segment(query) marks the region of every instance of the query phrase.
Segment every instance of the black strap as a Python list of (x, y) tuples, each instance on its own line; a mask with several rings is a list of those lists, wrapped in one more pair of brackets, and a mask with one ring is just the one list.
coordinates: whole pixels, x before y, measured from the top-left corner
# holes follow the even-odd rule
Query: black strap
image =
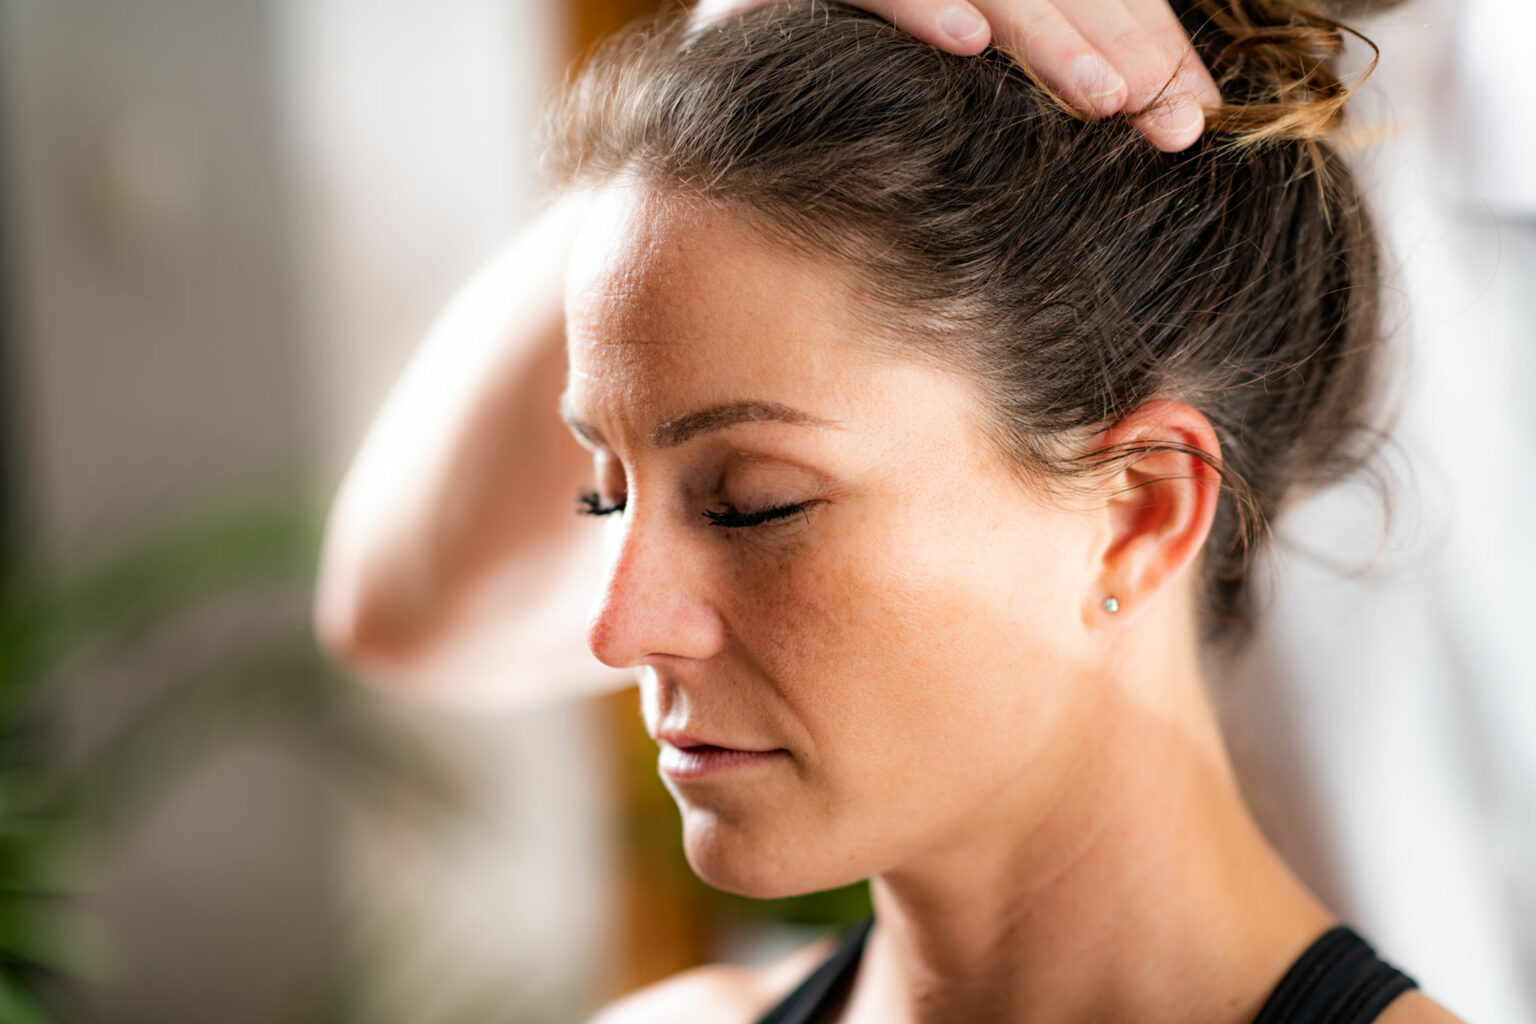
[(1378, 957), (1376, 951), (1352, 928), (1340, 923), (1319, 937), (1287, 971), (1252, 1024), (1369, 1024), (1402, 992), (1419, 987), (1414, 979)]
[[(1419, 987), (1414, 979), (1378, 957), (1374, 949), (1353, 929), (1343, 924), (1332, 927), (1315, 941), (1288, 970), (1269, 997), (1252, 1024), (1370, 1024), (1401, 993)], [(835, 951), (802, 984), (758, 1020), (755, 1024), (810, 1024), (852, 978), (874, 920), (871, 916), (846, 931)]]
[(812, 1024), (818, 1012), (831, 1003), (841, 987), (851, 980), (861, 956), (867, 936), (874, 922), (873, 916), (869, 916), (845, 932), (833, 954), (826, 960), (791, 993), (759, 1019), (755, 1024)]

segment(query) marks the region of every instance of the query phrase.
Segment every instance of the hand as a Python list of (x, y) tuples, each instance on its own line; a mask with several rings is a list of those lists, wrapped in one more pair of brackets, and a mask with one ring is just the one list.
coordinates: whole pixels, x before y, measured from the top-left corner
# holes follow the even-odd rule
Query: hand
[[(848, 0), (851, 4), (879, 15), (918, 38), (950, 53), (972, 56), (994, 43), (1019, 59), (1084, 115), (1098, 117), (1124, 112), (1159, 150), (1178, 151), (1193, 143), (1204, 129), (1203, 109), (1220, 105), (1218, 89), (1165, 0)], [(701, 20), (763, 4), (764, 0), (700, 0), (694, 16)]]

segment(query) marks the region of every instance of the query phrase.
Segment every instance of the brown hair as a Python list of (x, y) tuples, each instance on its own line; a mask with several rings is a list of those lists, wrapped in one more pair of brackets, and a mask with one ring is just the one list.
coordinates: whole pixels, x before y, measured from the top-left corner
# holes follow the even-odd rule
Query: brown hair
[(1060, 480), (1148, 450), (1087, 451), (1081, 443), (1152, 398), (1185, 400), (1208, 417), (1221, 445), (1222, 494), (1203, 560), (1206, 640), (1239, 640), (1252, 621), (1249, 565), (1288, 493), (1334, 480), (1360, 466), (1371, 447), (1366, 400), (1379, 343), (1378, 266), (1373, 231), (1350, 172), (1322, 137), (1338, 124), (1345, 89), (1328, 64), (1344, 28), (1326, 17), (1279, 0), (1186, 0), (1179, 13), (1227, 101), (1204, 138), (1183, 153), (1157, 153), (1123, 117), (1083, 124), (998, 50), (963, 59), (925, 45), (873, 16), (834, 2), (783, 2), (692, 31), (681, 13), (629, 29), (607, 42), (574, 78), (554, 119), (550, 144), (553, 166), (567, 183), (602, 183), (630, 173), (653, 185), (729, 205), (775, 241), (848, 264), (872, 297), (879, 319), (915, 352), (968, 372), (982, 390), (988, 434), (1026, 470)]

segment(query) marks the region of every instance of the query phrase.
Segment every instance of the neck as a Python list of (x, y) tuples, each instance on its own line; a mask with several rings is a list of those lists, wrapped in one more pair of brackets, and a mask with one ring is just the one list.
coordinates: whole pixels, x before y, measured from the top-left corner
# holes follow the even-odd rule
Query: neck
[(1200, 676), (1197, 657), (1191, 652), (1164, 661), (1168, 669), (1154, 686), (1124, 678), (1084, 684), (1114, 698), (1085, 702), (1081, 729), (1064, 730), (1058, 759), (1062, 781), (1043, 812), (1037, 803), (1030, 818), (1014, 811), (1025, 802), (997, 799), (994, 814), (871, 881), (877, 920), (842, 1019), (850, 1021), (1030, 1020), (1033, 1024), (1093, 1020), (1250, 1022), (1291, 963), (1335, 921), (1270, 848), (1244, 804)]

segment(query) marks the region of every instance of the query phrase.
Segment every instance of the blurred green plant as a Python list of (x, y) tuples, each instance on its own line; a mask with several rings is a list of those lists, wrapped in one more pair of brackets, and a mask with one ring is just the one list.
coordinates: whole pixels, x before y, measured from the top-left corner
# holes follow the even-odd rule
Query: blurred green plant
[(835, 928), (845, 927), (872, 913), (868, 881), (861, 881), (843, 887), (773, 900), (753, 900), (725, 893), (716, 893), (724, 912), (745, 920), (769, 920), (780, 923)]
[[(268, 501), (201, 515), (197, 520), (104, 564), (61, 580), (23, 557), (10, 557), (0, 575), (0, 1020), (12, 1024), (53, 1024), (89, 973), (102, 941), (71, 897), (85, 880), (80, 850), (133, 824), (175, 780), (185, 777), (195, 762), (252, 730), (275, 730), (326, 764), (326, 777), (346, 788), (348, 796), (410, 809), (452, 810), (465, 800), (461, 784), (433, 759), (367, 714), (360, 688), (341, 679), (314, 644), (305, 614), (219, 658), (216, 672), (194, 658), (181, 665), (156, 664), (144, 697), (82, 744), (61, 721), (64, 681), (71, 667), (106, 649), (116, 660), (209, 603), (268, 588), (284, 588), (306, 607), (319, 544), (321, 515), (297, 500)], [(345, 1009), (367, 969), (344, 963), (333, 986), (294, 1019), (335, 1021), (354, 1019)]]

